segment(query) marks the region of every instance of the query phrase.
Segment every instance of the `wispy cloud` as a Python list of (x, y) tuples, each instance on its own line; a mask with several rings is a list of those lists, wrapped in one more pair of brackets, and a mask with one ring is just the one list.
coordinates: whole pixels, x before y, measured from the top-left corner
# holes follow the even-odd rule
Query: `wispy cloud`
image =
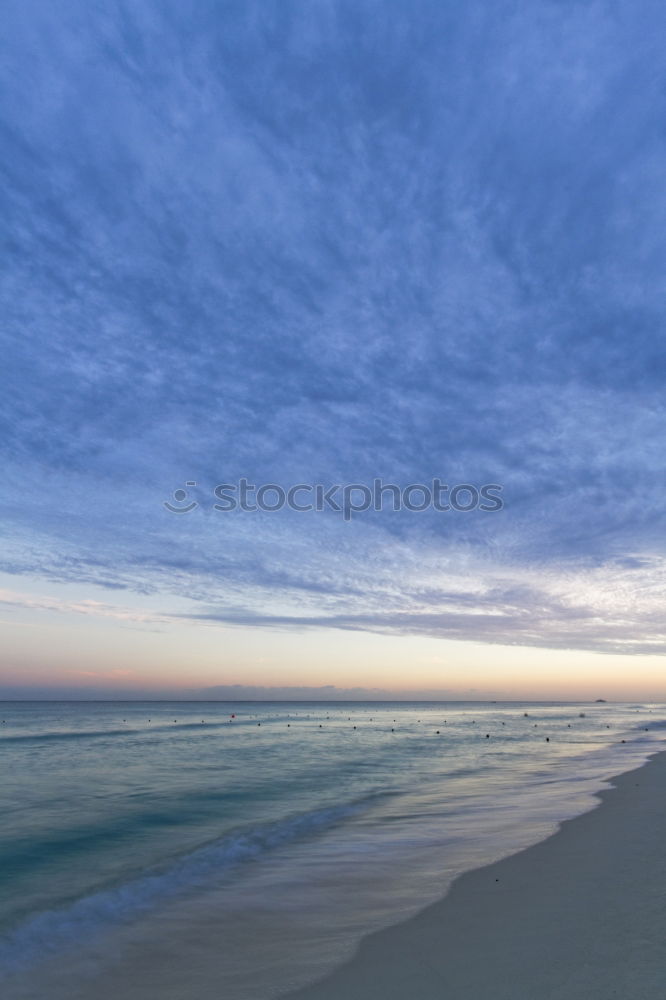
[(134, 608), (106, 604), (95, 600), (69, 601), (47, 596), (37, 596), (25, 593), (0, 590), (0, 606), (31, 611), (46, 611), (67, 614), (83, 615), (98, 618), (109, 618), (121, 621), (149, 623), (176, 621), (175, 617), (148, 611), (140, 611)]
[[(666, 80), (661, 49), (666, 13), (655, 1), (622, 10), (602, 3), (422, 3), (414, 11), (396, 3), (319, 0), (301, 7), (279, 2), (201, 3), (192, 12), (173, 2), (91, 9), (77, 0), (26, 6), (11, 0), (5, 10), (2, 210), (8, 246), (2, 289), (4, 375), (0, 401), (7, 536), (0, 563), (5, 572), (122, 590), (127, 609), (81, 604), (77, 612), (143, 621), (139, 595), (188, 596), (176, 617), (263, 626), (367, 629), (607, 651), (663, 651), (658, 603), (663, 592), (663, 394), (664, 142), (660, 102)], [(506, 507), (499, 515), (365, 515), (349, 526), (330, 515), (220, 515), (209, 509), (213, 487), (243, 475), (257, 482), (428, 481), (503, 483)], [(161, 503), (189, 479), (202, 506), (186, 518), (167, 514)]]

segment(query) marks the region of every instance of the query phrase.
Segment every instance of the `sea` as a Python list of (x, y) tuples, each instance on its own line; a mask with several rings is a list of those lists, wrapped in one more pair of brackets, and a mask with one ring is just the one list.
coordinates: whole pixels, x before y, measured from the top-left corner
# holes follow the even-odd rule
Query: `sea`
[(445, 894), (455, 876), (515, 852), (552, 834), (561, 822), (599, 804), (595, 795), (613, 776), (637, 767), (661, 747), (666, 731), (666, 706), (657, 704), (321, 702), (7, 702), (0, 704), (0, 992), (4, 1000), (159, 1000), (272, 1000), (318, 979), (350, 957), (365, 934), (405, 920)]

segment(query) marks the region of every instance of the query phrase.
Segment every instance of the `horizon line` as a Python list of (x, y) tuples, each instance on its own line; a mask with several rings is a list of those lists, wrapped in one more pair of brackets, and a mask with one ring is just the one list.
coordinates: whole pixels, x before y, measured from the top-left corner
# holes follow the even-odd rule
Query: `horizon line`
[(649, 699), (627, 699), (623, 701), (617, 701), (613, 699), (533, 699), (527, 698), (505, 699), (431, 699), (418, 698), (410, 699), (311, 699), (297, 698), (225, 699), (158, 698), (9, 698), (0, 697), (0, 703), (89, 703), (93, 704), (110, 703), (173, 702), (199, 704), (273, 704), (278, 703), (329, 704), (392, 704), (398, 701), (415, 704), (529, 704), (626, 704), (636, 701), (656, 703)]

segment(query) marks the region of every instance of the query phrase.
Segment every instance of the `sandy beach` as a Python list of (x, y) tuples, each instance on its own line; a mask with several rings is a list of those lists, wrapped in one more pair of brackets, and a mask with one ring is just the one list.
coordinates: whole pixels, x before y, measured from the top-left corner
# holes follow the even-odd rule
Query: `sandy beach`
[(353, 959), (320, 982), (287, 995), (289, 1000), (445, 1000), (489, 999), (498, 1000), (641, 1000), (663, 996), (666, 974), (666, 753), (657, 753), (645, 766), (612, 779), (612, 787), (599, 793), (601, 804), (590, 812), (567, 821), (547, 840), (491, 865), (465, 874), (456, 880), (445, 898), (406, 922), (367, 937)]

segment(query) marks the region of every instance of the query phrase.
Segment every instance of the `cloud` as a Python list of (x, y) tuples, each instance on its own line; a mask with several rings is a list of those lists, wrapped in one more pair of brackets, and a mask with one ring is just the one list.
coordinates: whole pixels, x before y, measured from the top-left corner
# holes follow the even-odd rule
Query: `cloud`
[[(9, 39), (1, 120), (6, 151), (1, 197), (9, 250), (2, 289), (4, 382), (0, 398), (7, 538), (0, 566), (6, 572), (122, 590), (128, 603), (147, 593), (190, 599), (179, 613), (193, 620), (304, 627), (329, 626), (615, 651), (663, 649), (663, 638), (649, 592), (665, 538), (662, 493), (663, 392), (664, 140), (659, 108), (666, 76), (659, 44), (666, 15), (656, 2), (622, 12), (606, 4), (422, 3), (414, 12), (395, 4), (316, 0), (305, 8), (276, 2), (202, 3), (192, 12), (173, 2), (99, 10), (68, 0), (60, 5), (9, 3), (4, 17)], [(215, 515), (211, 501), (214, 486), (245, 475), (257, 483), (419, 481), (502, 483), (506, 506), (497, 516), (363, 514), (350, 526), (333, 515)], [(201, 507), (184, 519), (167, 514), (161, 503), (190, 479)], [(612, 610), (597, 612), (621, 562), (633, 575)]]
[[(394, 691), (375, 687), (340, 688), (333, 685), (309, 686), (267, 686), (247, 684), (218, 685), (206, 688), (189, 688), (167, 689), (160, 687), (132, 688), (120, 689), (118, 683), (123, 681), (123, 674), (94, 674), (103, 684), (75, 686), (67, 679), (66, 684), (59, 687), (38, 686), (39, 700), (62, 700), (64, 693), (68, 700), (90, 700), (92, 693), (97, 699), (119, 701), (165, 700), (215, 702), (298, 702), (348, 702), (441, 701), (448, 700), (460, 702), (461, 695), (469, 695), (470, 700), (478, 700), (498, 694), (495, 690), (471, 688), (464, 691), (443, 688)], [(0, 696), (5, 700), (35, 700), (36, 688), (29, 685), (0, 685)], [(102, 686), (109, 680), (113, 682), (109, 687)]]
[(48, 611), (64, 614), (78, 614), (98, 618), (111, 618), (123, 622), (153, 623), (158, 622), (164, 623), (178, 620), (167, 615), (133, 608), (107, 604), (95, 600), (69, 601), (45, 595), (40, 596), (4, 590), (0, 590), (0, 606), (31, 611)]
[(476, 593), (431, 592), (426, 603), (423, 595), (402, 589), (398, 606), (387, 607), (381, 598), (365, 611), (314, 615), (281, 615), (262, 613), (255, 609), (219, 609), (200, 613), (201, 620), (232, 625), (290, 629), (325, 628), (366, 631), (397, 635), (415, 635), (557, 649), (581, 649), (607, 653), (662, 654), (666, 651), (666, 632), (663, 621), (663, 599), (666, 565), (663, 561), (652, 566), (647, 584), (645, 574), (636, 579), (636, 570), (614, 565), (569, 574), (567, 578), (545, 571), (540, 574), (524, 573), (520, 584), (514, 579), (497, 579), (484, 591)]

